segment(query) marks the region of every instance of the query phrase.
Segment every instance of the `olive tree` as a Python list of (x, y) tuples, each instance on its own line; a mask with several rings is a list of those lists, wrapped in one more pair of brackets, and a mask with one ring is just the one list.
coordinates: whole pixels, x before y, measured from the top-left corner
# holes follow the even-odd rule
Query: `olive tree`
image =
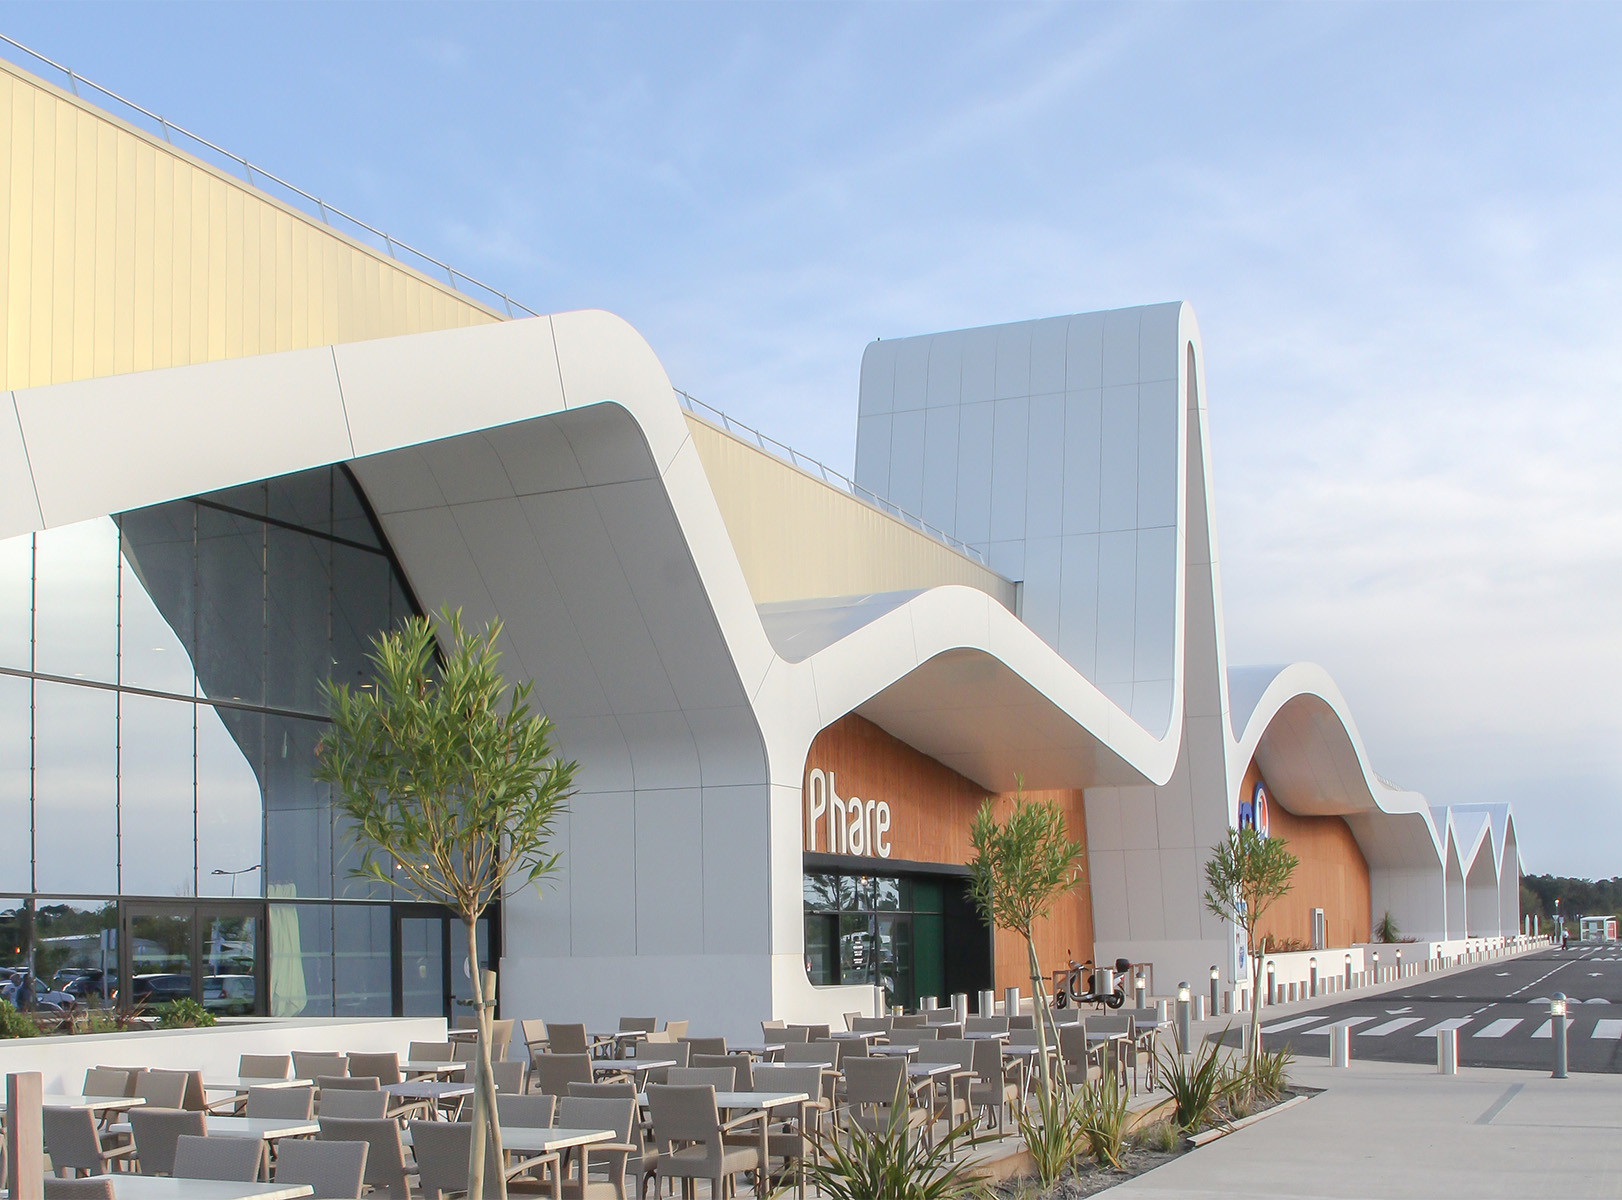
[[(379, 881), (420, 902), (441, 904), (455, 913), (465, 929), (479, 1044), (474, 1066), (473, 1128), (468, 1195), (483, 1196), (486, 1135), (493, 1140), (493, 1161), (502, 1161), (491, 1060), (494, 973), (486, 975), (479, 960), (475, 925), (487, 906), (508, 890), (536, 885), (557, 867), (558, 855), (548, 847), (571, 790), (576, 764), (555, 756), (551, 723), (530, 709), (528, 682), (509, 688), (497, 670), (499, 621), (476, 633), (463, 628), (460, 611), (441, 610), (436, 619), (414, 618), (373, 640), (374, 682), (352, 690), (347, 684), (324, 688), (332, 728), (318, 744), (316, 777), (333, 785), (335, 806), (349, 821), (360, 864), (350, 874)], [(505, 1180), (497, 1179), (493, 1192), (505, 1198)]]
[(1045, 985), (1034, 940), (1034, 925), (1048, 916), (1057, 898), (1081, 881), (1083, 846), (1069, 838), (1062, 809), (1052, 800), (1025, 800), (1021, 778), (1016, 775), (1016, 793), (1011, 810), (1000, 824), (995, 818), (991, 798), (984, 800), (970, 831), (975, 854), (970, 864), (970, 895), (982, 915), (997, 927), (1019, 933), (1025, 939), (1033, 998), (1037, 1008), (1040, 1080), (1044, 1103), (1051, 1101), (1052, 1091), (1048, 1059), (1047, 1028), (1051, 1022)]
[(1233, 922), (1243, 931), (1250, 960), (1252, 983), (1250, 1062), (1254, 1062), (1259, 1043), (1260, 995), (1263, 961), (1257, 934), (1263, 916), (1272, 904), (1291, 890), (1293, 874), (1299, 862), (1283, 839), (1266, 837), (1250, 826), (1230, 830), (1225, 840), (1217, 845), (1205, 866), (1207, 889), (1204, 897), (1207, 908), (1217, 917)]

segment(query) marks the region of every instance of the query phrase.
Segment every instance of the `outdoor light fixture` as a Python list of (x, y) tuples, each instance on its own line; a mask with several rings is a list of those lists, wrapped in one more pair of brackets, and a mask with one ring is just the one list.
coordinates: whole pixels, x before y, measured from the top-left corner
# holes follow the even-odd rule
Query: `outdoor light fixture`
[(229, 876), (231, 880), (231, 895), (234, 899), (237, 876), (260, 870), (261, 864), (255, 864), (251, 866), (235, 870), (229, 870), (217, 868), (210, 872), (212, 876)]
[(1557, 994), (1550, 1002), (1550, 1015), (1553, 1017), (1565, 1017), (1567, 1014), (1567, 1000), (1565, 996), (1561, 994)]
[(1179, 1053), (1186, 1054), (1190, 1052), (1192, 1040), (1191, 1033), (1191, 990), (1188, 981), (1180, 981), (1177, 987), (1176, 996), (1176, 1030)]
[(1549, 1005), (1553, 1059), (1552, 1078), (1567, 1079), (1568, 1057), (1567, 1037), (1568, 1033), (1567, 1010), (1568, 1000), (1564, 993), (1556, 992), (1550, 1001)]
[(1208, 1015), (1214, 1018), (1218, 1012), (1219, 970), (1214, 964), (1210, 969), (1210, 1006)]

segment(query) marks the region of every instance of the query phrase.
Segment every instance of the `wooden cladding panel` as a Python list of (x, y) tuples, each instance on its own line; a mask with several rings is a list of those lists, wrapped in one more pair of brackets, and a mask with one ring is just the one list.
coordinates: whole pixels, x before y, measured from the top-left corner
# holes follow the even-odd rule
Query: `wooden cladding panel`
[[(1291, 891), (1271, 906), (1264, 917), (1262, 932), (1278, 939), (1294, 939), (1309, 947), (1311, 943), (1311, 908), (1325, 909), (1327, 947), (1340, 947), (1370, 940), (1370, 891), (1368, 866), (1351, 830), (1342, 818), (1333, 816), (1299, 816), (1288, 811), (1268, 787), (1270, 837), (1283, 839), (1299, 860)], [(1248, 799), (1261, 775), (1253, 762), (1245, 775), (1242, 796)]]
[[(872, 870), (882, 872), (887, 861), (901, 860), (958, 865), (968, 864), (973, 855), (970, 832), (975, 815), (987, 795), (985, 789), (896, 738), (864, 718), (852, 713), (821, 731), (811, 746), (802, 787), (807, 789), (811, 769), (819, 769), (831, 776), (833, 791), (843, 799), (884, 800), (891, 807), (890, 858), (871, 858)], [(1057, 900), (1048, 919), (1036, 927), (1036, 946), (1042, 969), (1049, 976), (1072, 956), (1079, 962), (1091, 957), (1093, 941), (1090, 893), (1084, 871), (1073, 890)], [(1027, 951), (1020, 935), (1000, 930), (995, 932), (994, 987), (1019, 986), (1025, 995), (1030, 991)], [(1062, 807), (1069, 836), (1086, 848), (1084, 793), (1080, 788), (1025, 792), (1027, 798), (1056, 800)], [(827, 854), (825, 818), (812, 842), (802, 790), (802, 831), (804, 848)], [(993, 796), (994, 812), (1003, 816), (1012, 804), (1012, 791)]]

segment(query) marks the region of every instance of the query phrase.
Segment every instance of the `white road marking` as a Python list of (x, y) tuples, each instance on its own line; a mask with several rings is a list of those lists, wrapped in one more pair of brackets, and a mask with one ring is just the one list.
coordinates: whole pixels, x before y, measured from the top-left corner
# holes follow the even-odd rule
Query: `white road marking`
[(1599, 1020), (1596, 1025), (1591, 1035), (1591, 1039), (1613, 1040), (1622, 1040), (1622, 1020)]
[(1412, 1006), (1395, 1009), (1389, 1009), (1385, 1010), (1388, 1015), (1397, 1015), (1407, 1013), (1412, 1011)]
[(1261, 1028), (1261, 1033), (1268, 1034), (1283, 1031), (1309, 1024), (1322, 1020), (1321, 1015), (1314, 1015), (1301, 1017), (1286, 1021), (1278, 1022)]
[(1401, 1017), (1384, 1023), (1373, 1028), (1360, 1031), (1358, 1036), (1372, 1036), (1381, 1037), (1385, 1036), (1419, 1022), (1419, 1017)]
[(1471, 1022), (1471, 1016), (1461, 1018), (1452, 1018), (1439, 1022), (1413, 1036), (1419, 1037), (1435, 1036), (1438, 1032), (1460, 1028)]
[(1541, 1026), (1529, 1036), (1535, 1039), (1541, 1038), (1546, 1039), (1551, 1037), (1551, 1020), (1545, 1020)]
[(1523, 1022), (1521, 1018), (1501, 1018), (1493, 1021), (1485, 1027), (1475, 1032), (1472, 1036), (1476, 1038), (1501, 1038)]
[(1376, 1018), (1372, 1016), (1360, 1016), (1337, 1020), (1315, 1028), (1301, 1031), (1301, 1036), (1322, 1034), (1327, 1035), (1333, 1028), (1344, 1027), (1351, 1029)]

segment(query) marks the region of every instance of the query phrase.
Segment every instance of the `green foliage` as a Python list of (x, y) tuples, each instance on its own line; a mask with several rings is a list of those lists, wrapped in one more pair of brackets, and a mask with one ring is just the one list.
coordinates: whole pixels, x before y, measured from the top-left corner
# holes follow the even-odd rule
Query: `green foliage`
[(126, 1027), (116, 1010), (91, 1008), (77, 1011), (72, 1018), (72, 1032), (86, 1034), (119, 1032)]
[(1288, 1069), (1294, 1058), (1286, 1046), (1272, 1053), (1258, 1049), (1249, 1068), (1249, 1078), (1256, 1098), (1270, 1102), (1279, 1100), (1286, 1092), (1288, 1085)]
[(894, 1105), (887, 1125), (873, 1132), (853, 1124), (847, 1140), (834, 1136), (818, 1136), (819, 1155), (807, 1167), (808, 1181), (828, 1200), (962, 1200), (987, 1194), (986, 1182), (964, 1151), (983, 1140), (973, 1136), (973, 1121), (964, 1121), (928, 1148), (921, 1136), (906, 1129), (903, 1105)]
[(1082, 1114), (1079, 1101), (1068, 1089), (1058, 1088), (1049, 1093), (1037, 1092), (1034, 1105), (1028, 1105), (1016, 1112), (1016, 1124), (1030, 1154), (1043, 1191), (1050, 1189), (1060, 1178), (1087, 1150), (1087, 1141), (1082, 1129)]
[(1088, 1152), (1100, 1165), (1121, 1170), (1127, 1118), (1127, 1096), (1111, 1076), (1106, 1075), (1096, 1082), (1085, 1082), (1077, 1089), (1081, 1114), (1081, 1128)]
[(185, 997), (154, 1006), (151, 1011), (157, 1018), (157, 1029), (205, 1028), (216, 1025), (216, 1018), (193, 999)]
[(1255, 828), (1249, 826), (1231, 831), (1215, 848), (1205, 867), (1207, 889), (1203, 900), (1213, 915), (1236, 924), (1245, 932), (1245, 945), (1249, 947), (1252, 973), (1252, 1054), (1259, 1046), (1260, 994), (1263, 960), (1257, 935), (1260, 922), (1271, 904), (1291, 890), (1291, 879), (1299, 861), (1283, 839), (1263, 837)]
[(1202, 1042), (1188, 1058), (1164, 1047), (1158, 1050), (1157, 1072), (1161, 1086), (1170, 1093), (1174, 1107), (1172, 1121), (1176, 1129), (1184, 1133), (1193, 1133), (1208, 1125), (1219, 1112), (1233, 1085), (1218, 1043)]
[[(462, 628), (460, 612), (443, 608), (437, 618), (447, 642), (439, 659), (433, 621), (416, 617), (373, 641), (374, 684), (353, 691), (346, 685), (323, 685), (333, 728), (318, 744), (316, 777), (334, 786), (336, 807), (351, 824), (360, 859), (352, 874), (387, 884), (419, 901), (444, 905), (459, 915), (465, 930), (475, 1010), (479, 1021), (469, 1178), (470, 1195), (483, 1194), (485, 1132), (497, 1162), (502, 1158), (490, 1062), (492, 995), (487, 999), (475, 932), (479, 914), (514, 884), (533, 887), (557, 868), (558, 855), (550, 849), (556, 821), (565, 811), (577, 765), (553, 754), (551, 722), (529, 709), (530, 683), (508, 687), (497, 669), (499, 621), (474, 634)], [(505, 1180), (496, 1179), (493, 1193), (505, 1198)]]
[(1046, 1034), (1048, 1021), (1040, 1018), (1047, 1005), (1045, 982), (1034, 945), (1033, 924), (1047, 917), (1057, 897), (1081, 882), (1083, 846), (1069, 838), (1062, 810), (1054, 800), (1025, 801), (1020, 777), (1016, 774), (1016, 796), (1006, 820), (997, 823), (990, 798), (984, 801), (973, 823), (970, 836), (975, 853), (970, 865), (970, 896), (984, 918), (997, 927), (1020, 933), (1026, 943), (1033, 998), (1038, 1006), (1039, 1078), (1041, 1094), (1051, 1094)]
[(1178, 1128), (1169, 1121), (1157, 1121), (1140, 1131), (1135, 1138), (1137, 1145), (1144, 1151), (1166, 1154), (1174, 1152), (1178, 1146), (1180, 1135)]
[(1622, 875), (1605, 881), (1547, 875), (1526, 875), (1521, 877), (1522, 913), (1540, 915), (1545, 926), (1555, 913), (1555, 899), (1559, 900), (1559, 913), (1574, 927), (1578, 916), (1601, 916), (1622, 914)]
[(1376, 926), (1374, 932), (1375, 940), (1384, 943), (1392, 943), (1398, 941), (1401, 935), (1399, 927), (1389, 911), (1386, 911)]
[(8, 1001), (0, 1000), (0, 1039), (33, 1037), (39, 1035), (39, 1028), (29, 1017), (21, 1013)]
[(532, 885), (556, 869), (558, 856), (549, 850), (555, 822), (564, 811), (577, 764), (553, 756), (551, 722), (530, 710), (528, 682), (508, 688), (497, 670), (499, 621), (477, 634), (463, 630), (460, 613), (444, 609), (437, 620), (449, 634), (443, 662), (434, 670), (436, 638), (431, 620), (417, 617), (374, 640), (375, 687), (324, 686), (334, 728), (318, 744), (316, 777), (335, 786), (337, 807), (352, 824), (361, 863), (350, 873), (392, 886), (423, 902), (444, 904), (466, 920), (476, 918), (511, 879)]

